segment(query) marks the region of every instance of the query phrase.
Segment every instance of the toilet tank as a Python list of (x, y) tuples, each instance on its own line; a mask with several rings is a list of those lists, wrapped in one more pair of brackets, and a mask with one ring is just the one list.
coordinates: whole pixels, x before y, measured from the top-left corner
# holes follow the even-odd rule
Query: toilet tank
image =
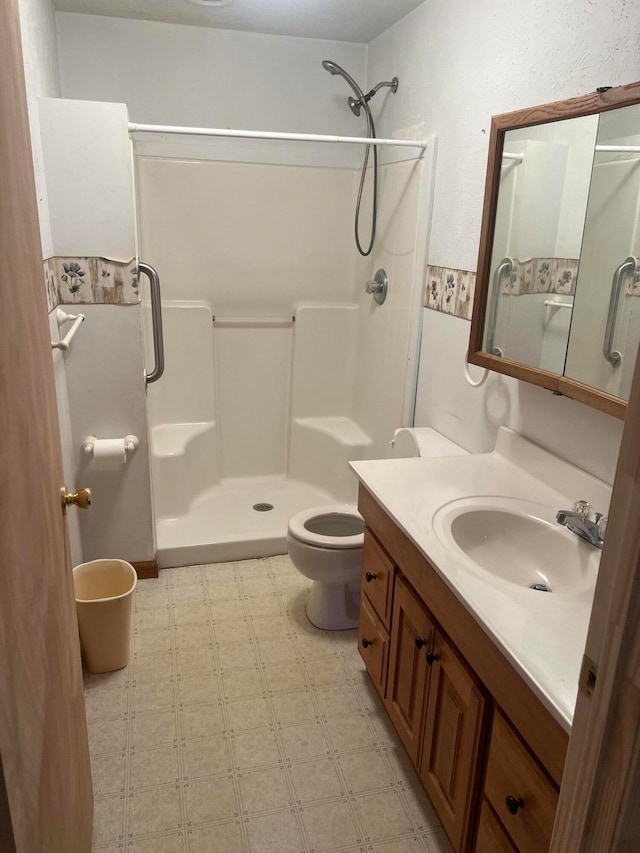
[(467, 451), (433, 429), (425, 427), (418, 428), (399, 428), (395, 432), (389, 448), (388, 458), (427, 457), (438, 457), (468, 455)]

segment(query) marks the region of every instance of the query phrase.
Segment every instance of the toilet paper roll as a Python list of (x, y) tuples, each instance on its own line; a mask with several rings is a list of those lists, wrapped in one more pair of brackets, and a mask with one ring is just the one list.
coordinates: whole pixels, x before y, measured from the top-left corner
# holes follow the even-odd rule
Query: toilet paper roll
[(93, 464), (100, 469), (106, 469), (118, 466), (127, 462), (127, 452), (124, 438), (118, 439), (95, 439), (93, 443)]

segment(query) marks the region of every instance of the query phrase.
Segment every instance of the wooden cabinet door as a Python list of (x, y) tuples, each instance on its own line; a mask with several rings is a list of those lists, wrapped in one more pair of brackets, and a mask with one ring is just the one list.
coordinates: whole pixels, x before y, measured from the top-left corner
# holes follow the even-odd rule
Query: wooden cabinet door
[(478, 853), (516, 853), (516, 849), (505, 831), (496, 817), (490, 805), (485, 800), (482, 803), (478, 828), (474, 850)]
[(558, 794), (529, 751), (501, 713), (497, 709), (494, 714), (485, 781), (485, 795), (521, 853), (540, 853), (549, 849), (558, 799)]
[(419, 744), (424, 716), (429, 668), (425, 655), (432, 649), (435, 633), (435, 628), (424, 607), (399, 576), (395, 583), (391, 641), (387, 690), (385, 705), (399, 735), (414, 765), (418, 764)]
[(485, 699), (474, 679), (457, 653), (441, 634), (437, 632), (433, 651), (424, 736), (419, 770), (421, 779), (436, 811), (456, 850), (466, 850), (469, 841), (470, 817), (474, 803), (481, 742), (485, 718)]
[(384, 698), (386, 685), (389, 643), (389, 635), (374, 612), (367, 598), (364, 595), (361, 599), (358, 640), (358, 648), (367, 670), (380, 696)]
[(363, 564), (361, 576), (361, 582), (362, 592), (366, 595), (387, 631), (389, 630), (392, 610), (392, 602), (394, 567), (391, 561), (368, 528), (365, 532), (363, 552)]

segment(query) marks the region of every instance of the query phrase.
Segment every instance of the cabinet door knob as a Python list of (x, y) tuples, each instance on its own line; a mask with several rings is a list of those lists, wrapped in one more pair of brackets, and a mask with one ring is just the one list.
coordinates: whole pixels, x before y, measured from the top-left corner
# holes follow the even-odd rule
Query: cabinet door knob
[(508, 795), (505, 800), (506, 806), (508, 810), (512, 815), (516, 815), (519, 809), (524, 808), (524, 803), (522, 799), (514, 797), (515, 796)]
[(431, 666), (432, 664), (440, 659), (439, 655), (434, 654), (431, 652), (427, 652), (426, 657), (427, 663)]
[(365, 649), (374, 644), (373, 643), (373, 642), (366, 638), (362, 638), (362, 645)]
[(368, 584), (369, 583), (376, 579), (376, 574), (370, 572), (366, 572), (365, 577), (365, 578)]
[(427, 641), (419, 637), (415, 637), (415, 648), (419, 650), (425, 646)]

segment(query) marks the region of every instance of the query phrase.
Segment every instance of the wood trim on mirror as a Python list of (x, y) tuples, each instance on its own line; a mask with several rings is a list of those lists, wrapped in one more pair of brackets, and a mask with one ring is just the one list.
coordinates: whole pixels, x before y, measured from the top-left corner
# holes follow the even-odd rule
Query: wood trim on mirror
[(491, 276), (492, 239), (494, 234), (504, 138), (507, 130), (529, 127), (545, 123), (586, 116), (640, 103), (640, 81), (574, 98), (493, 116), (491, 120), (487, 173), (484, 198), (475, 295), (471, 325), (468, 362), (539, 386), (579, 401), (623, 420), (627, 409), (627, 402), (577, 381), (530, 366), (492, 355), (482, 350), (483, 334)]

